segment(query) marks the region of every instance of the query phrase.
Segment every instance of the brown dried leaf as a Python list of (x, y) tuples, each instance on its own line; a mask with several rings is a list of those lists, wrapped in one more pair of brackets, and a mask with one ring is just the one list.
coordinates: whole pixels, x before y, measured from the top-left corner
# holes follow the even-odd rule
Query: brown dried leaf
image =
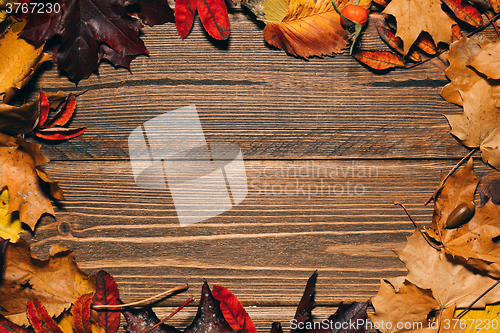
[(70, 307), (82, 295), (95, 292), (95, 278), (84, 273), (77, 265), (72, 251), (59, 247), (53, 247), (50, 252), (51, 256), (47, 259), (39, 259), (31, 252), (29, 243), (19, 240), (16, 244), (10, 244), (5, 257), (5, 267), (2, 284), (0, 284), (0, 303), (4, 309), (0, 313), (13, 322), (19, 325), (27, 325), (28, 321), (25, 314), (28, 300), (37, 298), (42, 302), (50, 316), (57, 316)]
[(450, 44), (452, 32), (450, 27), (455, 23), (441, 9), (441, 0), (392, 0), (382, 13), (392, 15), (396, 18), (397, 24), (397, 31), (396, 35), (402, 38), (404, 45), (404, 50), (405, 56), (413, 44), (417, 39), (422, 31), (427, 31), (433, 38), (435, 43), (442, 42)]
[(0, 72), (0, 100), (7, 104), (12, 98), (16, 92), (27, 84), (35, 72), (43, 62), (53, 59), (49, 54), (43, 52), (44, 43), (36, 47), (22, 39), (18, 38), (18, 34), (23, 28), (26, 22), (22, 21), (13, 24), (5, 34), (0, 38), (0, 68), (3, 68)]
[(264, 11), (266, 19), (268, 22), (264, 30), (264, 37), (266, 42), (280, 49), (284, 49), (290, 55), (306, 58), (313, 56), (333, 55), (335, 53), (341, 53), (347, 46), (347, 35), (340, 23), (340, 17), (335, 11), (330, 0), (319, 0), (316, 2), (313, 0), (290, 0), (285, 16), (281, 17), (284, 12), (284, 7), (285, 2), (282, 0), (265, 0), (264, 5)]
[(482, 177), (479, 184), (478, 191), (480, 195), (481, 201), (481, 206), (484, 206), (491, 197), (493, 203), (500, 206), (500, 172), (494, 171)]
[(481, 49), (477, 55), (469, 64), (473, 67), (478, 71), (482, 73), (491, 79), (500, 79), (500, 40), (497, 40), (496, 42), (480, 45)]

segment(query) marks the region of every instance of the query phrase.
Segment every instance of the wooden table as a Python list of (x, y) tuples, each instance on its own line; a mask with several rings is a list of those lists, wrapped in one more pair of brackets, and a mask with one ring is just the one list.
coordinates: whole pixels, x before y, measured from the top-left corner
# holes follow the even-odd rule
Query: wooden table
[[(79, 98), (72, 127), (87, 126), (88, 130), (83, 136), (63, 143), (43, 145), (42, 152), (52, 161), (44, 168), (60, 184), (67, 198), (56, 210), (56, 218), (45, 217), (39, 222), (35, 233), (25, 235), (37, 255), (45, 258), (50, 244), (57, 243), (72, 249), (80, 266), (90, 274), (105, 269), (116, 278), (123, 301), (139, 300), (186, 282), (192, 286), (188, 292), (159, 303), (158, 313), (161, 317), (183, 302), (190, 293), (199, 298), (203, 278), (230, 289), (246, 306), (260, 332), (268, 332), (272, 321), (282, 321), (285, 328), (292, 319), (308, 278), (316, 268), (319, 272), (316, 298), (318, 319), (326, 318), (340, 302), (363, 301), (377, 294), (381, 278), (405, 275), (407, 270), (391, 250), (404, 248), (405, 239), (415, 230), (402, 209), (393, 205), (394, 200), (404, 202), (417, 221), (427, 226), (431, 219), (432, 205), (422, 205), (439, 183), (441, 170), (447, 171), (468, 152), (449, 133), (449, 127), (443, 114), (458, 114), (462, 109), (445, 101), (438, 94), (447, 81), (442, 60), (436, 59), (410, 70), (401, 69), (382, 74), (373, 73), (347, 54), (306, 61), (287, 56), (283, 51), (271, 49), (263, 40), (261, 23), (248, 19), (249, 12), (236, 8), (230, 13), (231, 37), (227, 42), (217, 42), (207, 36), (198, 19), (188, 39), (180, 40), (173, 24), (143, 29), (142, 37), (151, 54), (132, 61), (132, 73), (104, 64), (100, 65), (100, 74), (83, 81), (76, 87), (52, 65), (44, 65), (32, 90), (87, 92)], [(241, 148), (247, 172), (249, 192), (245, 200), (233, 209), (203, 222), (180, 228), (170, 191), (143, 190), (135, 184), (129, 159), (127, 137), (133, 129), (157, 115), (195, 103), (207, 142), (233, 142)], [(361, 42), (364, 49), (385, 48), (371, 24)], [(172, 319), (172, 323), (182, 329), (190, 323), (196, 311), (195, 303)], [(279, 193), (279, 188), (299, 182), (307, 192)], [(313, 193), (314, 188), (326, 183), (337, 188), (336, 192)], [(477, 159), (476, 170), (479, 175), (489, 170)], [(302, 171), (299, 175), (279, 173), (288, 169)]]

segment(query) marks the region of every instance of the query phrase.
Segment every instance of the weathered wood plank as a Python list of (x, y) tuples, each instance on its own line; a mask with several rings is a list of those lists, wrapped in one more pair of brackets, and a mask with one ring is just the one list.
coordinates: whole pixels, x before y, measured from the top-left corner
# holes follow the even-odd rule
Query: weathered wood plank
[[(77, 111), (72, 126), (87, 126), (88, 130), (82, 137), (55, 145), (48, 145), (44, 148), (48, 158), (62, 160), (86, 160), (90, 159), (121, 160), (128, 158), (127, 137), (132, 130), (146, 121), (163, 113), (191, 104), (197, 105), (204, 131), (208, 141), (228, 141), (238, 143), (246, 159), (299, 159), (310, 158), (327, 159), (350, 158), (459, 158), (467, 152), (448, 133), (450, 128), (442, 114), (460, 113), (461, 109), (443, 100), (439, 94), (440, 89), (448, 82), (443, 71), (444, 67), (439, 59), (410, 70), (400, 70), (381, 75), (373, 73), (348, 55), (306, 61), (287, 56), (284, 52), (270, 49), (263, 40), (261, 27), (241, 13), (231, 15), (232, 35), (229, 41), (222, 44), (209, 39), (198, 22), (187, 39), (181, 41), (172, 25), (145, 28), (143, 37), (150, 51), (150, 57), (140, 57), (133, 62), (131, 74), (122, 69), (116, 70), (105, 64), (101, 67), (101, 74), (82, 81), (77, 88), (57, 71), (54, 65), (39, 76), (35, 87), (53, 91), (62, 88), (66, 90), (89, 91), (79, 98)], [(384, 47), (371, 26), (362, 42), (365, 48)]]
[[(405, 274), (405, 269), (391, 250), (404, 247), (405, 237), (411, 234), (413, 227), (401, 209), (393, 205), (393, 201), (401, 201), (408, 205), (416, 220), (425, 225), (431, 221), (432, 208), (421, 205), (439, 182), (439, 171), (453, 166), (448, 162), (375, 161), (246, 161), (249, 192), (244, 201), (229, 211), (206, 221), (180, 228), (169, 190), (144, 190), (135, 186), (129, 162), (50, 162), (47, 169), (53, 178), (60, 181), (68, 201), (57, 209), (56, 220), (46, 216), (40, 223), (34, 235), (25, 235), (38, 255), (44, 257), (50, 244), (55, 242), (74, 250), (79, 264), (90, 273), (104, 268), (116, 277), (125, 300), (136, 300), (162, 291), (170, 286), (187, 282), (198, 287), (204, 277), (212, 284), (222, 284), (236, 293), (247, 304), (292, 305), (301, 294), (308, 276), (317, 268), (320, 272), (319, 286), (325, 291), (322, 303), (333, 305), (340, 301), (363, 300), (376, 294), (380, 278)], [(350, 193), (319, 192), (313, 195), (312, 189), (326, 185), (351, 186)], [(286, 193), (277, 189), (298, 184), (304, 191)], [(344, 169), (346, 176), (328, 177), (318, 171), (320, 166), (331, 175)], [(371, 177), (360, 177), (362, 168), (376, 170)], [(479, 161), (476, 168), (480, 174), (487, 170)], [(359, 184), (359, 195), (352, 191), (353, 184)]]

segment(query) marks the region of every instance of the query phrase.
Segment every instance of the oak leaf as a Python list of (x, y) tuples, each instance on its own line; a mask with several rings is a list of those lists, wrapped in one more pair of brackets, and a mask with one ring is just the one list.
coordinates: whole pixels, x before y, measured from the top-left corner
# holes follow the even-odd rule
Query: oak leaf
[(9, 207), (9, 193), (7, 189), (6, 189), (1, 192), (0, 197), (0, 236), (1, 238), (10, 240), (10, 242), (15, 243), (20, 238), (19, 234), (25, 232), (18, 217), (18, 214), (14, 213), (8, 213)]
[[(440, 309), (444, 309), (456, 304), (457, 307), (464, 308), (468, 306), (485, 291), (494, 284), (496, 280), (488, 276), (476, 273), (474, 269), (466, 265), (461, 261), (444, 252), (436, 250), (428, 244), (420, 233), (417, 230), (412, 236), (408, 237), (406, 247), (401, 251), (396, 251), (397, 256), (405, 263), (408, 270), (408, 274), (406, 279), (420, 288), (425, 289), (431, 289), (433, 298), (437, 301)], [(479, 300), (474, 306), (474, 308), (480, 308), (497, 301), (500, 297), (500, 288), (495, 288)], [(400, 286), (397, 282), (393, 282), (394, 289), (399, 290)]]
[(93, 0), (62, 0), (61, 9), (59, 13), (36, 13), (29, 16), (25, 27), (20, 36), (36, 44), (44, 42), (60, 36), (59, 42), (51, 50), (55, 61), (61, 69), (65, 71), (71, 79), (77, 82), (90, 76), (91, 73), (97, 71), (100, 59), (98, 52), (100, 45), (105, 44), (111, 48), (123, 58), (140, 54), (147, 54), (148, 52), (142, 41), (138, 36), (142, 24), (136, 19), (128, 15), (124, 5), (126, 1), (114, 0), (103, 1)]
[(25, 141), (21, 136), (13, 137), (0, 133), (0, 189), (9, 188), (9, 208), (7, 212), (19, 211), (19, 216), (20, 220), (30, 226), (33, 230), (38, 220), (42, 214), (46, 213), (54, 215), (50, 200), (44, 188), (46, 182), (50, 189), (50, 194), (55, 198), (60, 200), (64, 199), (62, 192), (57, 184), (46, 174), (41, 165), (50, 160), (42, 156), (39, 149), (41, 145)]
[(240, 330), (244, 333), (257, 333), (256, 328), (247, 312), (243, 307), (241, 303), (236, 297), (233, 293), (226, 288), (218, 285), (214, 285), (212, 291), (214, 298), (221, 302), (220, 304), (223, 315), (226, 320), (232, 328), (234, 330)]
[(491, 79), (500, 79), (500, 39), (495, 42), (489, 43), (481, 45), (481, 50), (477, 55), (469, 64), (481, 73), (482, 73)]
[(435, 43), (442, 42), (450, 44), (452, 33), (451, 27), (455, 22), (445, 14), (441, 9), (441, 0), (392, 0), (382, 13), (392, 15), (396, 18), (397, 24), (397, 30), (396, 35), (402, 38), (404, 45), (404, 54), (406, 55), (422, 31), (426, 31), (432, 36)]
[(484, 80), (480, 80), (467, 92), (460, 93), (464, 102), (464, 112), (460, 115), (447, 115), (446, 117), (452, 129), (451, 134), (458, 138), (462, 144), (470, 148), (474, 148), (479, 147), (481, 151), (481, 156), (484, 162), (498, 169), (500, 168), (500, 108), (496, 107), (496, 104), (492, 94), (492, 87)]
[[(331, 0), (292, 0), (288, 1), (280, 0), (265, 0), (264, 5), (264, 12), (267, 23), (263, 31), (265, 41), (273, 46), (286, 51), (289, 55), (301, 57), (307, 59), (312, 56), (332, 55), (335, 53), (341, 53), (347, 46), (347, 35), (340, 23), (340, 15), (334, 10)], [(343, 8), (340, 4), (336, 4), (339, 8)], [(286, 13), (284, 6), (287, 2)]]
[(0, 313), (13, 322), (19, 325), (27, 325), (28, 323), (25, 312), (29, 299), (37, 299), (42, 302), (50, 316), (57, 316), (77, 301), (80, 296), (95, 292), (95, 278), (84, 273), (77, 265), (72, 251), (60, 247), (52, 246), (50, 252), (50, 259), (39, 259), (31, 252), (29, 244), (21, 239), (14, 244), (10, 244), (5, 257), (5, 266), (2, 284), (0, 284), (0, 303), (4, 309)]
[[(403, 332), (435, 332), (428, 328), (428, 324), (427, 317), (430, 311), (437, 307), (438, 303), (432, 296), (432, 292), (428, 289), (422, 289), (406, 280), (402, 284), (397, 292), (389, 282), (382, 280), (379, 290), (376, 296), (372, 298), (372, 303), (376, 313), (368, 315), (375, 326), (380, 331), (384, 333)], [(407, 323), (411, 324), (409, 328), (398, 328), (398, 323)]]
[(0, 68), (3, 68), (0, 72), (0, 99), (3, 103), (7, 103), (11, 100), (15, 93), (26, 85), (39, 67), (44, 62), (53, 59), (49, 54), (43, 52), (44, 43), (35, 46), (18, 37), (20, 31), (23, 29), (25, 22), (21, 21), (13, 24), (10, 27), (0, 38)]

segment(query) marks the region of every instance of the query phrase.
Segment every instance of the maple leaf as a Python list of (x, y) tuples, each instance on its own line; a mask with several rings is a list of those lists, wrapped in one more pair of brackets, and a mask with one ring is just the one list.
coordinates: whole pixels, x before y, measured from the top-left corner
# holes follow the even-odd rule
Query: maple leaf
[[(92, 303), (95, 305), (118, 305), (122, 303), (119, 300), (119, 291), (115, 281), (112, 276), (101, 269), (96, 276), (96, 291), (93, 297)], [(119, 327), (120, 321), (120, 312), (116, 311), (99, 311), (97, 323), (105, 329), (106, 333), (115, 333)]]
[(224, 40), (228, 38), (230, 33), (229, 29), (230, 25), (227, 9), (224, 0), (175, 0), (175, 20), (177, 30), (181, 38), (185, 39), (193, 27), (195, 12), (197, 10), (204, 28), (213, 38), (220, 40)]
[(404, 54), (406, 55), (415, 41), (416, 41), (422, 31), (426, 31), (432, 36), (435, 43), (442, 42), (449, 44), (451, 43), (453, 20), (446, 15), (441, 9), (441, 0), (392, 0), (382, 13), (392, 15), (396, 18), (397, 24), (397, 31), (396, 35), (402, 39), (404, 44)]
[(136, 309), (131, 309), (121, 310), (127, 322), (127, 326), (125, 328), (126, 332), (131, 333), (142, 333), (148, 329), (148, 333), (179, 333), (181, 332), (174, 327), (169, 325), (163, 324), (159, 325), (153, 329), (152, 328), (160, 322), (160, 321), (150, 306)]
[(138, 36), (142, 24), (136, 19), (129, 16), (124, 6), (124, 1), (116, 0), (101, 1), (97, 0), (62, 0), (60, 13), (38, 13), (30, 15), (26, 25), (20, 36), (36, 44), (49, 40), (60, 35), (60, 45), (53, 47), (51, 51), (59, 68), (65, 71), (71, 79), (77, 82), (84, 78), (89, 77), (92, 72), (97, 71), (99, 58), (98, 53), (100, 45), (105, 44), (111, 48), (123, 58), (140, 54), (147, 54), (148, 52), (142, 41)]
[(216, 299), (214, 297), (211, 292), (207, 282), (205, 281), (202, 288), (202, 292), (197, 313), (193, 321), (184, 331), (184, 333), (230, 333), (234, 331), (225, 319), (220, 307), (220, 302)]
[(478, 190), (481, 200), (481, 206), (484, 206), (488, 201), (491, 197), (493, 203), (500, 206), (500, 172), (496, 171), (488, 174), (482, 177), (479, 185)]
[(479, 147), (481, 151), (481, 156), (484, 162), (491, 165), (496, 168), (500, 168), (500, 108), (496, 107), (492, 92), (491, 86), (484, 80), (480, 80), (467, 92), (461, 93), (464, 104), (464, 112), (460, 115), (447, 115), (446, 117), (452, 129), (451, 134), (458, 138), (462, 144), (468, 147), (473, 148)]
[(29, 299), (38, 299), (43, 303), (50, 316), (57, 316), (77, 301), (80, 296), (95, 292), (95, 278), (84, 273), (75, 263), (73, 252), (62, 247), (52, 246), (50, 252), (50, 259), (40, 259), (34, 256), (30, 249), (30, 245), (21, 239), (16, 244), (10, 244), (5, 256), (3, 280), (0, 286), (0, 303), (4, 309), (1, 314), (18, 325), (28, 325), (25, 313)]
[[(405, 263), (408, 270), (407, 280), (419, 287), (423, 289), (431, 289), (433, 297), (439, 305), (439, 309), (444, 309), (449, 307), (456, 303), (457, 307), (464, 308), (468, 306), (485, 291), (494, 284), (496, 280), (488, 276), (480, 274), (476, 274), (473, 268), (462, 264), (464, 262), (457, 259), (453, 259), (451, 255), (438, 251), (429, 245), (417, 230), (412, 236), (408, 237), (406, 247), (401, 251), (396, 251), (397, 256)], [(497, 301), (500, 296), (500, 288), (496, 288), (491, 291), (480, 299), (473, 307), (480, 308), (486, 305)], [(399, 283), (394, 280), (390, 280), (397, 291), (401, 288)]]
[(45, 194), (44, 183), (48, 183), (50, 187), (50, 194), (55, 198), (60, 200), (64, 199), (62, 192), (57, 184), (46, 174), (40, 164), (50, 161), (41, 155), (40, 150), (41, 145), (25, 141), (21, 136), (13, 137), (0, 133), (0, 189), (7, 187), (9, 190), (9, 208), (7, 212), (19, 211), (19, 217), (21, 221), (29, 225), (33, 230), (38, 220), (43, 213), (54, 214), (49, 197)]
[[(424, 332), (428, 325), (427, 317), (430, 312), (439, 305), (432, 296), (432, 292), (428, 289), (423, 289), (406, 280), (402, 284), (397, 292), (389, 282), (382, 280), (379, 290), (376, 296), (372, 298), (372, 304), (375, 310), (375, 314), (368, 314), (374, 326), (384, 333), (403, 332)], [(399, 327), (398, 323), (411, 323), (410, 327)]]
[(214, 298), (221, 302), (220, 304), (223, 315), (226, 320), (232, 328), (234, 330), (240, 330), (244, 333), (256, 333), (256, 328), (247, 312), (246, 312), (241, 303), (232, 292), (222, 286), (214, 285), (212, 292)]
[(40, 44), (36, 47), (22, 39), (18, 38), (19, 32), (23, 29), (25, 22), (21, 21), (13, 24), (10, 27), (0, 38), (0, 68), (3, 68), (0, 72), (0, 98), (4, 103), (8, 103), (12, 98), (16, 92), (25, 86), (39, 67), (44, 62), (53, 59), (49, 54), (43, 52), (44, 43)]
[(169, 22), (175, 22), (174, 12), (169, 5), (168, 0), (141, 0), (137, 3), (140, 7), (140, 11), (137, 15), (144, 23), (150, 26), (159, 25)]
[(459, 105), (463, 105), (462, 97), (460, 92), (467, 92), (479, 81), (484, 79), (478, 75), (477, 71), (473, 70), (468, 64), (478, 55), (481, 50), (481, 46), (490, 42), (487, 38), (482, 35), (478, 34), (469, 38), (467, 37), (463, 37), (458, 41), (452, 44), (448, 53), (448, 60), (450, 64), (445, 73), (447, 77), (452, 81), (441, 90), (441, 96), (449, 102)]
[(500, 71), (499, 67), (500, 63), (500, 41), (497, 40), (496, 42), (480, 45), (481, 49), (477, 56), (468, 64), (473, 67), (478, 71), (484, 74), (491, 79), (500, 79)]
[[(266, 42), (280, 49), (284, 49), (290, 55), (301, 57), (307, 59), (312, 56), (332, 55), (335, 53), (341, 53), (347, 46), (347, 35), (340, 23), (340, 15), (334, 10), (331, 0), (292, 0), (288, 1), (280, 0), (264, 0), (264, 12), (267, 23), (263, 32)], [(287, 10), (283, 10), (285, 2)], [(340, 9), (344, 7), (337, 4)]]
[(1, 238), (10, 240), (10, 242), (15, 243), (19, 238), (19, 234), (25, 232), (18, 217), (18, 214), (8, 213), (9, 207), (9, 193), (7, 189), (6, 189), (1, 192), (0, 197), (0, 236)]
[[(500, 321), (500, 306), (498, 303), (494, 305), (488, 305), (483, 309), (473, 309), (469, 311), (461, 317), (461, 320), (468, 323), (466, 330), (465, 329), (464, 333), (489, 332), (486, 328), (487, 323), (494, 323)], [(459, 315), (463, 310), (456, 310), (455, 315)], [(470, 325), (471, 322), (476, 324)], [(490, 329), (492, 328), (490, 325)], [(479, 329), (477, 328), (482, 327)]]

